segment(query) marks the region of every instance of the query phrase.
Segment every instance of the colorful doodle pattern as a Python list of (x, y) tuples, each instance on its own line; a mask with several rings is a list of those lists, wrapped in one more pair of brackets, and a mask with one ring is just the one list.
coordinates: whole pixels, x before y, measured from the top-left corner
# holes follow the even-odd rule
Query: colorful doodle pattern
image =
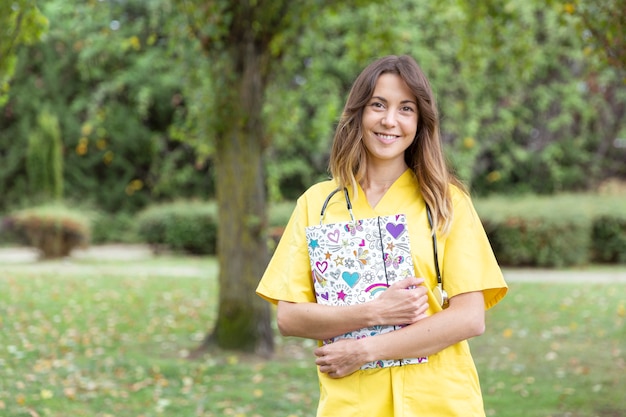
[[(312, 276), (317, 302), (326, 305), (351, 305), (371, 301), (394, 282), (415, 274), (410, 251), (409, 235), (404, 214), (359, 220), (354, 222), (338, 224), (325, 224), (306, 228), (307, 243), (311, 264)], [(363, 338), (396, 330), (401, 326), (374, 326), (347, 333), (323, 342), (329, 343), (346, 338)], [(364, 364), (361, 369), (369, 369), (427, 362), (427, 357), (379, 361)]]

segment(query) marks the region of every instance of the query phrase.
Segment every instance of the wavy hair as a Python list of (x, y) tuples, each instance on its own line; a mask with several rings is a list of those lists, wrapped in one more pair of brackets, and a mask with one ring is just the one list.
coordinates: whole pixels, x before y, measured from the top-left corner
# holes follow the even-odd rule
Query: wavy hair
[(453, 218), (453, 209), (449, 187), (451, 183), (466, 192), (465, 187), (451, 171), (446, 163), (441, 144), (439, 120), (437, 105), (429, 81), (415, 60), (409, 56), (395, 56), (391, 55), (378, 59), (365, 68), (356, 79), (352, 86), (335, 133), (330, 155), (329, 170), (339, 187), (351, 186), (356, 196), (357, 184), (365, 177), (366, 167), (366, 151), (363, 141), (363, 131), (362, 120), (364, 109), (372, 96), (378, 79), (382, 74), (391, 73), (400, 76), (405, 82), (416, 98), (418, 110), (418, 121), (416, 137), (405, 153), (405, 162), (417, 177), (422, 195), (426, 203), (431, 208), (433, 221), (433, 230), (439, 230), (444, 234), (448, 232)]

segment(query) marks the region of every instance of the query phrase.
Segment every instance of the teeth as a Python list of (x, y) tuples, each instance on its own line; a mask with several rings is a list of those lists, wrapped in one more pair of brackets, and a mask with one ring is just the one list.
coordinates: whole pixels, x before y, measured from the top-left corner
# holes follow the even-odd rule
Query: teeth
[(396, 138), (398, 136), (392, 135), (378, 134), (379, 137), (383, 139), (391, 140)]

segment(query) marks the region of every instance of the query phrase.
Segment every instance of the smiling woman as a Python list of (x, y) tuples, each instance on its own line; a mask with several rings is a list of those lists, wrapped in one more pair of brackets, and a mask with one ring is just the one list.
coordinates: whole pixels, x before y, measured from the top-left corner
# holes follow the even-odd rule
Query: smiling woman
[[(314, 350), (321, 390), (317, 416), (363, 416), (408, 417), (424, 415), (478, 417), (485, 416), (478, 376), (466, 341), (485, 332), (484, 311), (499, 302), (508, 291), (484, 230), (468, 195), (446, 165), (440, 141), (437, 107), (428, 81), (416, 62), (409, 56), (388, 56), (371, 63), (355, 80), (334, 137), (330, 160), (331, 180), (314, 185), (301, 196), (256, 292), (277, 306), (278, 327), (283, 335), (317, 339), (321, 346)], [(440, 268), (449, 304), (436, 297)], [(432, 256), (436, 237), (439, 256)]]

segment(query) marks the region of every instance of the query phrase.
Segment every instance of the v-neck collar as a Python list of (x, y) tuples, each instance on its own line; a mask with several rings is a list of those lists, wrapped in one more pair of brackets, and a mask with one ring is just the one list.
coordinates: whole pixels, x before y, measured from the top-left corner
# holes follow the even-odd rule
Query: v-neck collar
[(392, 213), (400, 207), (401, 203), (398, 199), (398, 191), (406, 187), (410, 187), (412, 189), (416, 189), (417, 185), (417, 181), (413, 172), (411, 169), (407, 168), (392, 184), (385, 192), (378, 202), (375, 207), (372, 207), (367, 199), (366, 195), (360, 184), (358, 184), (358, 198), (353, 203), (354, 209), (360, 212), (362, 211), (369, 214), (370, 216), (382, 215)]

